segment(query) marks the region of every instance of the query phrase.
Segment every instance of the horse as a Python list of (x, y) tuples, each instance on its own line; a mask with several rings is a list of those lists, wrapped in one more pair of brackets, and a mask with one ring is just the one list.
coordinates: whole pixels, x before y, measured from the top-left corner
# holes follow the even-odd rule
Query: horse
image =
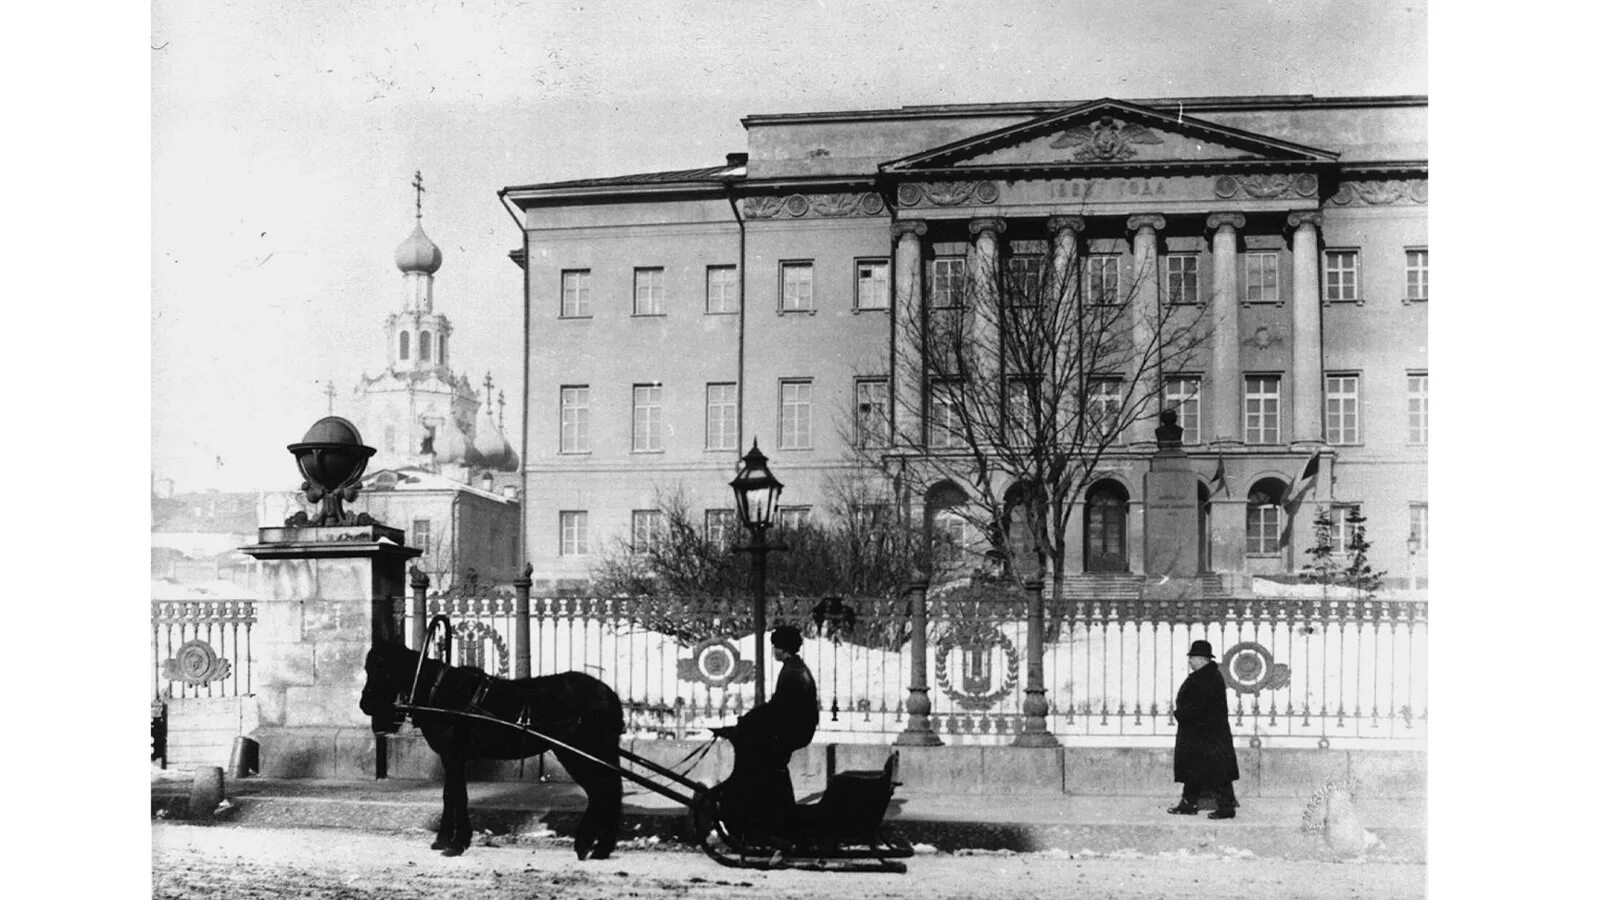
[[(471, 843), (465, 768), (469, 759), (521, 759), (551, 750), (587, 795), (587, 805), (576, 832), (575, 849), (579, 860), (608, 858), (616, 846), (621, 815), (622, 781), (617, 769), (619, 740), (624, 729), (621, 702), (610, 686), (584, 673), (572, 672), (529, 678), (509, 679), (492, 676), (477, 668), (452, 666), (422, 657), (419, 677), (419, 652), (379, 639), (367, 654), (360, 710), (370, 717), (375, 734), (393, 734), (402, 720), (397, 704), (457, 711), (468, 715), (415, 710), (411, 717), (432, 750), (439, 756), (444, 769), (443, 810), (433, 848), (446, 856), (460, 856)], [(599, 763), (510, 726), (519, 723), (595, 757)], [(497, 718), (509, 724), (501, 725), (472, 716)]]

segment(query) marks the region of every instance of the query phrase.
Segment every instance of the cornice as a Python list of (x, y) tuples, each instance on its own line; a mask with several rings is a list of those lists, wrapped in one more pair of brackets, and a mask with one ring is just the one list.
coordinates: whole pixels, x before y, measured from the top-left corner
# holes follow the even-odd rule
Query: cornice
[[(1035, 116), (1063, 111), (1095, 101), (1089, 100), (1033, 101), (1009, 103), (908, 106), (895, 109), (843, 110), (800, 113), (752, 114), (739, 120), (747, 129), (753, 125), (970, 118), (987, 118), (1006, 115)], [(1426, 107), (1429, 103), (1428, 95), (1343, 96), (1318, 98), (1313, 95), (1267, 95), (1263, 96), (1214, 96), (1140, 99), (1130, 98), (1124, 102), (1150, 108), (1184, 113), (1342, 108)]]

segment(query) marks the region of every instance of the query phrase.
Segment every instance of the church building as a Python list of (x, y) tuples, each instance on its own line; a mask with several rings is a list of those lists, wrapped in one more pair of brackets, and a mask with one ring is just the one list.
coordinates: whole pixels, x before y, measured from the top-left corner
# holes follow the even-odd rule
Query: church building
[[(605, 548), (649, 534), (659, 522), (658, 496), (681, 490), (709, 530), (733, 528), (730, 479), (753, 440), (770, 458), (789, 522), (824, 511), (829, 480), (857, 466), (874, 418), (890, 420), (889, 435), (944, 427), (941, 387), (904, 352), (921, 319), (946, 303), (952, 278), (986, 266), (1072, 267), (1090, 294), (1135, 285), (1122, 300), (1153, 311), (1168, 303), (1204, 310), (1208, 336), (1200, 354), (1179, 371), (1160, 371), (1162, 406), (1175, 410), (1199, 499), (1200, 570), (1245, 585), (1249, 576), (1290, 577), (1305, 563), (1314, 508), (1331, 511), (1335, 552), (1347, 551), (1355, 512), (1364, 517), (1371, 561), (1398, 588), (1426, 583), (1428, 542), (1428, 98), (1288, 95), (982, 104), (746, 116), (747, 149), (705, 168), (506, 187), (500, 194), (521, 220), (525, 241), (511, 256), (524, 269), (527, 339), (525, 550), (539, 581), (582, 580)], [(1156, 453), (1153, 417), (1115, 449), (1073, 513), (1069, 574), (1135, 577), (1146, 574), (1144, 477)], [(401, 251), (408, 306), (390, 325), (395, 367), (383, 383), (459, 397), (444, 368), (448, 325), (431, 313), (431, 277), (439, 258), (419, 230)], [(470, 403), (380, 433), (381, 449), (420, 451), (419, 435), (432, 423), (434, 447), (459, 446), (450, 429)], [(910, 499), (932, 511), (953, 501), (930, 494)]]
[(386, 317), (381, 335), (388, 365), (375, 375), (363, 375), (349, 398), (349, 410), (341, 412), (358, 426), (365, 442), (377, 451), (368, 463), (357, 505), (381, 522), (405, 530), (408, 543), (425, 551), (418, 564), (431, 575), (435, 587), (446, 588), (469, 576), (485, 582), (509, 580), (517, 575), (520, 522), (521, 461), (502, 431), (505, 397), (487, 374), (479, 391), (453, 366), (452, 321), (434, 308), (434, 277), (443, 265), (443, 254), (421, 225), (421, 173), (413, 184), (418, 193), (416, 226), (395, 252), (395, 263), (402, 277), (399, 309)]

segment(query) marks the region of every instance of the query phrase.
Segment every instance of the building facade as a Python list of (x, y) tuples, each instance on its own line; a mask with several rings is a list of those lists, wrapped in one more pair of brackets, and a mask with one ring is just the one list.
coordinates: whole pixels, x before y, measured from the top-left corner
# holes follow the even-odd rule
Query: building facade
[[(1178, 411), (1201, 502), (1202, 567), (1217, 574), (1288, 575), (1304, 563), (1313, 508), (1332, 509), (1336, 550), (1351, 537), (1345, 522), (1354, 509), (1364, 514), (1372, 564), (1397, 581), (1425, 582), (1427, 569), (1428, 289), (1426, 98), (1262, 97), (916, 107), (894, 110), (747, 116), (748, 150), (713, 168), (507, 187), (501, 195), (522, 214), (527, 334), (524, 542), (539, 581), (583, 580), (598, 554), (652, 528), (664, 491), (682, 492), (709, 528), (727, 528), (734, 503), (727, 484), (742, 453), (757, 439), (786, 488), (782, 500), (794, 518), (825, 508), (831, 479), (859, 468), (864, 417), (886, 416), (892, 435), (937, 425), (936, 388), (904, 352), (906, 340), (958, 271), (1030, 256), (1104, 284), (1148, 282), (1126, 302), (1193, 304), (1210, 318), (1205, 351), (1183, 371), (1163, 372), (1165, 404)], [(1106, 458), (1106, 471), (1073, 512), (1068, 573), (1142, 572), (1143, 478), (1154, 452), (1154, 420)], [(930, 508), (946, 501), (924, 495), (911, 501)]]

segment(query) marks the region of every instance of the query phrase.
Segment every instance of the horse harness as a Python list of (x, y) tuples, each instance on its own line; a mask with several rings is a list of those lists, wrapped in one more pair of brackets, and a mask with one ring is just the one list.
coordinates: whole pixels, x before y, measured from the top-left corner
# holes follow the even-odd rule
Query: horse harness
[[(427, 690), (424, 703), (419, 703), (416, 697), (411, 698), (411, 706), (430, 706), (440, 709), (449, 709), (438, 702), (438, 697), (449, 673), (455, 671), (472, 678), (474, 682), (469, 698), (461, 711), (497, 719), (519, 728), (531, 728), (539, 721), (535, 719), (535, 708), (532, 697), (525, 692), (517, 692), (518, 710), (515, 719), (508, 719), (500, 712), (491, 707), (489, 701), (491, 691), (505, 681), (480, 670), (456, 669), (442, 663), (437, 666), (437, 672)], [(573, 717), (541, 722), (546, 726), (579, 728), (584, 720), (581, 713)]]

